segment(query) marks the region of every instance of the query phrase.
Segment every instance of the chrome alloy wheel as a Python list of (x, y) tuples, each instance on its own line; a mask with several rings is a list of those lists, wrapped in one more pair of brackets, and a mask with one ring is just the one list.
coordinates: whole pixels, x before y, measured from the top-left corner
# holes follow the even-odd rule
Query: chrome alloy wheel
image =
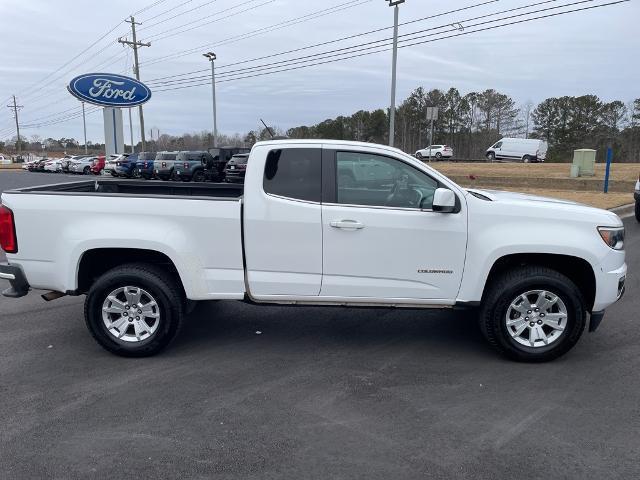
[(107, 331), (119, 341), (124, 342), (141, 342), (151, 337), (156, 330), (161, 319), (159, 306), (155, 299), (146, 291), (138, 287), (126, 286), (112, 291), (103, 302), (102, 311), (102, 318)]
[(507, 330), (513, 339), (524, 346), (537, 348), (547, 346), (558, 340), (563, 334), (567, 325), (568, 314), (566, 306), (559, 296), (547, 290), (531, 290), (516, 297), (508, 307), (505, 319)]

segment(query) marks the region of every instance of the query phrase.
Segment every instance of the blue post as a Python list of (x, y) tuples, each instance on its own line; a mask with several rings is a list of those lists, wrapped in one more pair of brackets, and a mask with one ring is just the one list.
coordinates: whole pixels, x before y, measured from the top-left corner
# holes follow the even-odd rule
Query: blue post
[(606, 167), (604, 185), (604, 193), (608, 193), (609, 181), (610, 171), (611, 161), (612, 163), (613, 152), (611, 147), (607, 147)]

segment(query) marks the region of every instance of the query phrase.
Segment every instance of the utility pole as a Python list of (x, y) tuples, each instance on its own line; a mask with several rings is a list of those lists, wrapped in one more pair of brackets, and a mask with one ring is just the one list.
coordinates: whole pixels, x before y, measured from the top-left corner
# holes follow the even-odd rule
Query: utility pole
[(215, 53), (211, 52), (208, 52), (202, 55), (208, 58), (211, 64), (211, 75), (212, 91), (213, 113), (213, 148), (217, 147), (217, 123), (216, 100), (215, 73), (215, 68), (214, 64), (217, 57)]
[(87, 142), (86, 129), (85, 107), (85, 103), (81, 101), (82, 105), (83, 127), (84, 136), (84, 140), (85, 154), (89, 153), (88, 152)]
[(17, 135), (17, 145), (18, 157), (21, 158), (21, 143), (19, 125), (18, 111), (24, 106), (20, 105), (17, 105), (15, 95), (13, 95), (13, 104), (7, 105), (7, 107), (13, 110), (13, 114), (15, 119)]
[(389, 141), (389, 145), (394, 147), (395, 127), (396, 93), (396, 81), (397, 59), (398, 33), (399, 9), (399, 5), (405, 2), (405, 0), (385, 0), (389, 2), (389, 6), (394, 8), (394, 28), (393, 43), (392, 66), (391, 100), (390, 109)]
[[(135, 26), (142, 24), (136, 21), (132, 15), (129, 20), (124, 20), (128, 23), (131, 23), (132, 33), (132, 41), (128, 41), (127, 39), (119, 38), (117, 42), (131, 46), (133, 48), (134, 56), (134, 71), (137, 80), (140, 80), (138, 53), (138, 47), (144, 47), (142, 46), (150, 47), (151, 43), (149, 42), (145, 43), (137, 41)], [(143, 152), (145, 149), (145, 132), (143, 110), (142, 105), (138, 106), (139, 111), (141, 138), (141, 146)]]

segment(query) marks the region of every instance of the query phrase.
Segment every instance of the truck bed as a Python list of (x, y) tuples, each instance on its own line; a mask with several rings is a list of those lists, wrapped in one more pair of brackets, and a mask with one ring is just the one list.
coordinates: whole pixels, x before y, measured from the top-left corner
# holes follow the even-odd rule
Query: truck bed
[(88, 180), (30, 187), (7, 191), (6, 193), (17, 194), (21, 193), (50, 195), (54, 194), (67, 195), (125, 196), (148, 197), (196, 197), (234, 199), (242, 198), (244, 188), (242, 184), (219, 183), (186, 183), (140, 180), (100, 179)]

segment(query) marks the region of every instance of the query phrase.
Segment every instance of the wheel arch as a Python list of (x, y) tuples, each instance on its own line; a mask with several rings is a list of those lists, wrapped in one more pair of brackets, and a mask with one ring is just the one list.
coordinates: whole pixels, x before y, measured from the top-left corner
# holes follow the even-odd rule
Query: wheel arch
[(482, 297), (483, 301), (493, 281), (504, 272), (519, 266), (530, 265), (543, 266), (559, 272), (571, 279), (576, 285), (584, 297), (586, 308), (591, 313), (595, 301), (596, 289), (596, 278), (591, 264), (586, 260), (575, 256), (558, 254), (544, 253), (517, 253), (503, 256), (497, 259), (492, 266), (485, 282)]
[(185, 288), (178, 270), (172, 260), (165, 254), (155, 250), (131, 248), (96, 248), (85, 251), (80, 257), (77, 268), (77, 293), (84, 293), (88, 292), (95, 280), (108, 271), (114, 268), (125, 264), (136, 263), (138, 264), (143, 263), (164, 267), (171, 275), (174, 279), (184, 295), (186, 296)]

